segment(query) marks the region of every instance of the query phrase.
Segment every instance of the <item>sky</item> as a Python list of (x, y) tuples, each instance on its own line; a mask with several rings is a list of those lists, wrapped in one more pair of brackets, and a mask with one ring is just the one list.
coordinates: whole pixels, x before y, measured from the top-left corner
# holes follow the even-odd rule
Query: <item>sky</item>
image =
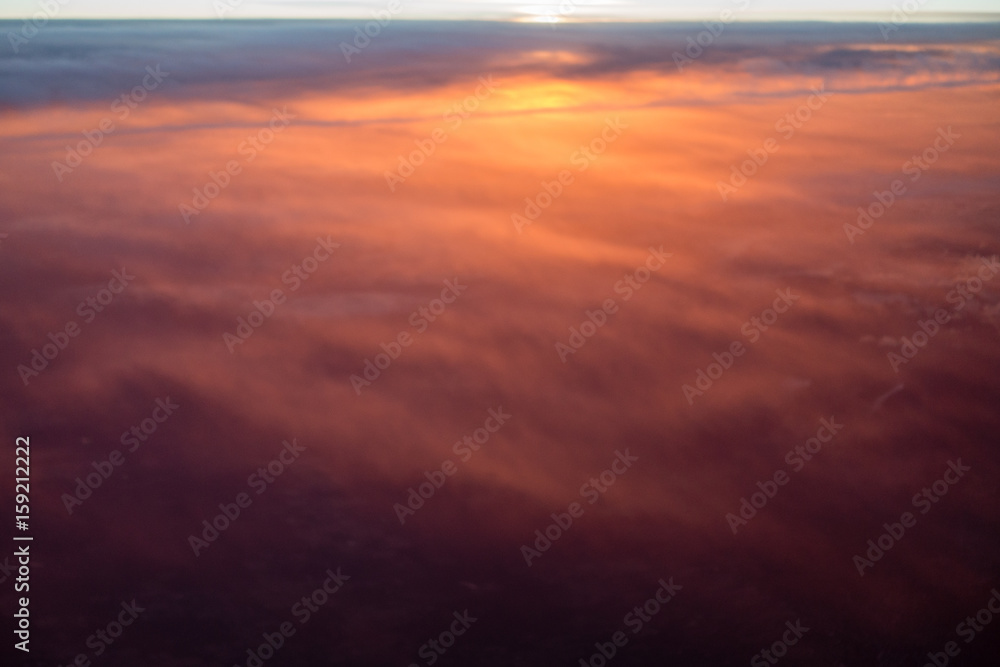
[(69, 19), (164, 18), (195, 19), (242, 18), (370, 18), (373, 12), (386, 11), (390, 4), (398, 8), (392, 15), (399, 19), (476, 19), (557, 22), (579, 20), (699, 20), (718, 17), (723, 10), (732, 9), (737, 20), (797, 19), (842, 19), (884, 21), (890, 18), (895, 7), (915, 7), (896, 16), (913, 20), (939, 20), (957, 14), (980, 18), (985, 14), (1000, 15), (1000, 0), (816, 0), (806, 3), (789, 0), (614, 0), (203, 0), (156, 0), (140, 3), (123, 0), (4, 0), (0, 5), (0, 19), (25, 19), (40, 12), (52, 18)]
[[(703, 27), (681, 24), (535, 26), (518, 23), (399, 22), (356, 54), (340, 49), (362, 21), (53, 22), (8, 52), (5, 24), (0, 35), (0, 440), (31, 437), (33, 562), (44, 567), (31, 582), (32, 656), (0, 665), (69, 665), (86, 652), (95, 667), (232, 667), (286, 621), (296, 630), (267, 667), (424, 665), (420, 648), (466, 609), (479, 621), (435, 666), (578, 665), (623, 629), (629, 640), (608, 667), (744, 665), (799, 618), (811, 631), (789, 651), (787, 665), (913, 665), (957, 638), (955, 625), (987, 603), (1000, 564), (1000, 410), (1000, 279), (982, 274), (1000, 255), (999, 42), (995, 25), (911, 25), (884, 39), (876, 24), (739, 24), (689, 64), (673, 57)], [(870, 569), (859, 572), (854, 558), (909, 510), (918, 523)], [(352, 579), (305, 624), (290, 608), (340, 568)], [(99, 657), (89, 638), (132, 599), (146, 612)], [(661, 578), (684, 588), (638, 633), (622, 617), (652, 596)], [(203, 551), (189, 539), (245, 491), (253, 503)], [(999, 621), (961, 651), (957, 667), (996, 667)], [(574, 502), (586, 507), (566, 533), (529, 564), (523, 552)], [(972, 469), (925, 514), (911, 501), (959, 460)], [(278, 456), (286, 439), (306, 450), (263, 491), (247, 478)], [(728, 518), (779, 473), (790, 478), (737, 533)], [(580, 489), (617, 461), (617, 451), (639, 458), (593, 503)], [(485, 425), (491, 409), (512, 416), (469, 459), (453, 446)], [(404, 524), (396, 509), (450, 464), (458, 468)], [(150, 421), (158, 399), (179, 406), (138, 448), (121, 435)], [(65, 500), (93, 475), (106, 480), (71, 511)], [(811, 449), (822, 419), (844, 426), (832, 443)], [(901, 368), (888, 357), (905, 351), (929, 334)], [(112, 271), (135, 277), (112, 297)], [(446, 281), (464, 288), (441, 312)], [(14, 485), (0, 485), (0, 507), (14, 505)], [(805, 446), (816, 454), (801, 466), (787, 455)]]

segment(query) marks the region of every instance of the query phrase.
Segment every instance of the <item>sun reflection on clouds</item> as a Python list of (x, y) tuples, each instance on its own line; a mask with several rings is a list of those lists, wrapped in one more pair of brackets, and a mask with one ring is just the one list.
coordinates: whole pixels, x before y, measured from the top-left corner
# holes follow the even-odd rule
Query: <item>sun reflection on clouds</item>
[(535, 5), (518, 7), (516, 11), (517, 18), (513, 21), (523, 23), (536, 23), (555, 24), (563, 21), (563, 17), (557, 14), (557, 10), (547, 6)]

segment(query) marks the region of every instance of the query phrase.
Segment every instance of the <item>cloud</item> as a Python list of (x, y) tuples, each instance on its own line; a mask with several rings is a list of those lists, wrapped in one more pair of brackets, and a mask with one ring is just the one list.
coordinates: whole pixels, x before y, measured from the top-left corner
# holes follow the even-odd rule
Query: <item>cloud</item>
[[(995, 87), (958, 86), (995, 76), (995, 47), (973, 28), (907, 28), (909, 42), (884, 45), (871, 26), (740, 26), (681, 74), (671, 58), (691, 33), (688, 25), (529, 27), (487, 24), (396, 24), (348, 67), (338, 49), (353, 24), (51, 24), (21, 57), (0, 60), (5, 140), (0, 156), (0, 288), (0, 429), (8, 440), (29, 433), (37, 447), (32, 491), (39, 553), (48, 564), (38, 595), (61, 603), (37, 616), (56, 630), (39, 649), (40, 660), (66, 661), (125, 596), (149, 603), (149, 622), (112, 649), (128, 665), (232, 664), (288, 617), (289, 607), (339, 565), (354, 579), (282, 652), (283, 664), (406, 663), (454, 609), (482, 610), (482, 623), (451, 656), (456, 665), (571, 664), (611, 636), (628, 610), (648, 599), (661, 576), (685, 588), (629, 650), (635, 663), (734, 664), (775, 641), (773, 630), (798, 614), (816, 624), (801, 659), (855, 661), (876, 647), (897, 663), (924, 651), (927, 635), (948, 632), (985, 594), (996, 553), (995, 458), (998, 287), (991, 282), (905, 370), (905, 383), (893, 373), (878, 342), (907, 336), (984, 257), (1000, 252), (996, 236)], [(955, 489), (863, 580), (850, 560), (957, 455), (975, 462), (974, 476)], [(293, 436), (309, 450), (203, 555), (195, 559), (185, 540)], [(61, 183), (51, 168), (149, 63), (172, 73), (153, 98)], [(817, 80), (858, 94), (833, 98), (723, 207), (715, 184), (765, 140)], [(73, 517), (60, 499), (164, 394), (182, 406)], [(900, 163), (927, 147), (939, 124), (954, 123), (963, 138), (852, 247), (842, 227), (900, 174)], [(392, 510), (498, 404), (514, 418), (404, 527)], [(736, 537), (724, 519), (832, 414), (846, 428)], [(509, 84), (450, 135), (396, 193), (387, 192), (384, 174), (443, 122), (442, 115), (486, 71)], [(640, 459), (529, 571), (518, 551), (608, 465), (619, 448)], [(244, 159), (236, 148), (282, 99), (301, 114), (187, 225), (177, 211), (230, 160)], [(122, 266), (137, 279), (26, 387), (16, 371)], [(598, 135), (612, 106), (629, 128), (521, 235), (509, 220)], [(681, 391), (759, 315), (786, 286), (803, 297), (692, 406)], [(553, 348), (609, 297), (621, 310), (564, 365)], [(360, 397), (349, 380), (402, 331), (417, 338)], [(277, 288), (289, 297), (232, 355), (221, 338)], [(409, 318), (456, 276), (470, 289), (419, 336)], [(294, 293), (282, 275), (311, 252), (319, 235), (343, 245)], [(650, 244), (674, 254), (627, 302), (614, 286), (644, 261)]]
[[(355, 21), (300, 22), (263, 21), (232, 25), (209, 22), (119, 22), (55, 23), (46, 27), (17, 54), (7, 51), (0, 58), (0, 108), (22, 108), (46, 104), (109, 103), (139, 83), (147, 65), (158, 65), (172, 74), (161, 92), (175, 99), (253, 101), (263, 98), (289, 98), (319, 92), (342, 94), (392, 88), (401, 91), (434, 88), (489, 71), (506, 77), (526, 73), (570, 79), (617, 76), (643, 70), (680, 77), (673, 59), (702, 28), (697, 24), (645, 24), (594, 26), (564, 26), (552, 31), (516, 24), (419, 22), (390, 24), (347, 64), (339, 45), (353, 42)], [(1000, 59), (996, 50), (970, 45), (990, 33), (989, 26), (911, 26), (887, 48), (872, 25), (728, 25), (723, 39), (707, 47), (692, 69), (729, 72), (748, 71), (759, 77), (873, 75), (866, 88), (883, 79), (904, 81), (933, 74), (941, 86), (954, 79), (971, 83), (995, 78)], [(529, 54), (554, 50), (577, 54), (572, 63), (535, 59)], [(511, 54), (526, 54), (512, 62)]]

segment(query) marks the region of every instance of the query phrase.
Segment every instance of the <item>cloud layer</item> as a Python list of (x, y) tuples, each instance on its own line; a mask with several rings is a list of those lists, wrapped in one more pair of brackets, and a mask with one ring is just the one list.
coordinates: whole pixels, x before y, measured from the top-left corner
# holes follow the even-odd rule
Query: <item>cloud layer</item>
[[(35, 459), (32, 500), (39, 556), (38, 622), (44, 660), (68, 663), (124, 599), (148, 606), (144, 621), (108, 651), (109, 664), (236, 665), (339, 565), (351, 580), (280, 650), (280, 664), (419, 665), (418, 649), (465, 608), (481, 620), (441, 660), (470, 665), (575, 664), (622, 627), (623, 616), (670, 577), (685, 588), (615, 659), (617, 664), (735, 664), (770, 646), (797, 617), (812, 629), (794, 655), (810, 663), (912, 664), (953, 637), (953, 629), (995, 586), (997, 384), (1000, 277), (982, 281), (969, 299), (955, 297), (1000, 251), (997, 231), (996, 45), (983, 27), (911, 27), (887, 45), (872, 26), (736, 26), (680, 72), (673, 61), (691, 26), (392, 25), (349, 65), (339, 50), (351, 23), (50, 25), (17, 56), (0, 59), (0, 232), (0, 395), (4, 437), (31, 435)], [(193, 555), (189, 539), (293, 438), (307, 448), (203, 554)], [(63, 498), (167, 395), (181, 407), (71, 516)], [(861, 578), (852, 559), (906, 510), (919, 514), (916, 526)], [(575, 500), (585, 513), (529, 569), (520, 550)], [(459, 469), (403, 526), (394, 508), (448, 459)], [(780, 469), (791, 479), (735, 536), (726, 518)], [(958, 458), (973, 469), (924, 515), (911, 501)], [(467, 462), (453, 448), (499, 406), (513, 417)], [(626, 449), (639, 460), (590, 506), (580, 490)], [(170, 76), (122, 119), (110, 106), (158, 63)], [(81, 330), (26, 386), (19, 369), (72, 322)], [(798, 471), (787, 457), (832, 417), (845, 428)], [(952, 315), (896, 373), (889, 360), (941, 308)], [(359, 395), (352, 381), (403, 333), (414, 339)], [(68, 174), (54, 171), (106, 117), (116, 124)], [(242, 344), (226, 340), (277, 290), (285, 297)], [(87, 305), (123, 269), (136, 278), (91, 317)], [(746, 349), (707, 390), (699, 379), (736, 341)], [(573, 336), (611, 298), (615, 312), (577, 349)], [(899, 179), (905, 191), (857, 235), (858, 207), (874, 212)], [(985, 635), (964, 653), (965, 664), (985, 664), (995, 640)], [(447, 279), (469, 287), (431, 319)], [(311, 264), (319, 239), (341, 245), (328, 258)], [(644, 280), (650, 248), (672, 254)], [(787, 289), (797, 297), (787, 312), (766, 314)], [(750, 173), (723, 202), (719, 185)], [(771, 138), (779, 148), (748, 167)], [(278, 132), (274, 109), (294, 117)], [(386, 178), (412, 168), (392, 190)]]

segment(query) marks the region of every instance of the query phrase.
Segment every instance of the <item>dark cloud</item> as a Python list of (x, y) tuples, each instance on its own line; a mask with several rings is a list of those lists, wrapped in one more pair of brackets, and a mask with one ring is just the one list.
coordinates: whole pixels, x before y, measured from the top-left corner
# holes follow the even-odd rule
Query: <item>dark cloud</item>
[[(43, 104), (111, 101), (140, 82), (148, 65), (158, 65), (172, 74), (159, 93), (179, 99), (213, 99), (255, 101), (263, 97), (286, 98), (317, 91), (362, 91), (390, 87), (400, 90), (434, 87), (489, 71), (501, 75), (535, 73), (567, 78), (612, 77), (644, 68), (677, 75), (674, 53), (683, 53), (690, 39), (706, 29), (700, 24), (623, 24), (547, 27), (489, 23), (398, 22), (389, 24), (348, 64), (340, 47), (354, 39), (353, 29), (365, 22), (339, 21), (260, 21), (220, 24), (212, 22), (51, 22), (16, 53), (8, 49), (0, 55), (0, 107), (22, 107)], [(737, 69), (753, 66), (758, 75), (778, 76), (791, 72), (822, 75), (835, 71), (917, 75), (928, 72), (995, 76), (1000, 66), (998, 53), (966, 48), (969, 43), (996, 36), (992, 25), (912, 25), (885, 46), (874, 24), (731, 25), (698, 58), (698, 67)], [(584, 62), (562, 65), (531, 57), (532, 52), (555, 50), (577, 53)], [(518, 53), (528, 54), (515, 64), (503, 61)], [(771, 62), (764, 70), (758, 69), (762, 61)]]

